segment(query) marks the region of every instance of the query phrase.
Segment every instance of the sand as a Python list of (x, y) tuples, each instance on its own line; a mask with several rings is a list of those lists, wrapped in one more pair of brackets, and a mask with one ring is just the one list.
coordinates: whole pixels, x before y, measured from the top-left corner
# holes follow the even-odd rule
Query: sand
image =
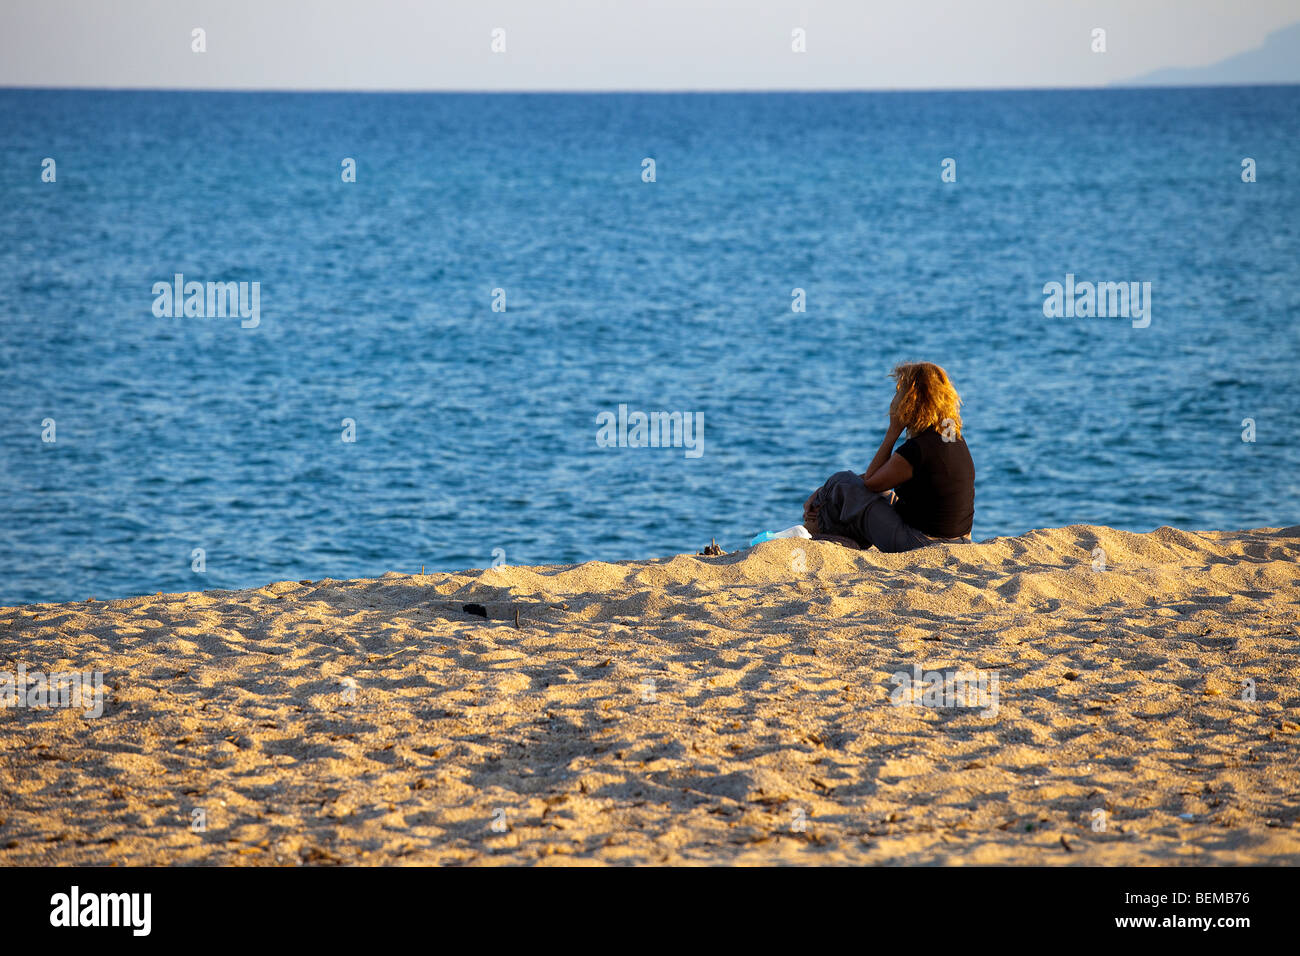
[[(855, 552), (822, 542), (779, 540), (731, 555), (332, 581), (281, 582), (258, 588), (0, 610), (0, 671), (103, 671), (104, 714), (93, 719), (72, 708), (0, 708), (0, 864), (309, 864), (1300, 864), (1299, 527), (1233, 532), (1125, 532), (1085, 525), (896, 555)], [(923, 671), (977, 671), (997, 680), (997, 708), (898, 703), (916, 666)], [(463, 612), (467, 602), (483, 604), (489, 620)]]

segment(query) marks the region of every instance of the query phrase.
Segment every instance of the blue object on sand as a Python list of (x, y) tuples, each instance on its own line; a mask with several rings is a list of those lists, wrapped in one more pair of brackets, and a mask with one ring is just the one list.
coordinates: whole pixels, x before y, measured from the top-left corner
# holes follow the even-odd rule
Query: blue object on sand
[(803, 525), (797, 525), (784, 530), (776, 532), (764, 531), (754, 537), (750, 543), (750, 547), (779, 538), (794, 538), (811, 539), (811, 535)]

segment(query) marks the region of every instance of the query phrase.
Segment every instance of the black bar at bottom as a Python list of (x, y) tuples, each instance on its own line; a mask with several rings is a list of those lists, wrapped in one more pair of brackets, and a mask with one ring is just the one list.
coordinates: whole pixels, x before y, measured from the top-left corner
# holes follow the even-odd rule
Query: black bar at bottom
[[(994, 937), (1079, 942), (1127, 937), (1145, 942), (1198, 935), (1216, 943), (1258, 942), (1290, 926), (1282, 905), (1292, 876), (1288, 870), (1158, 868), (642, 869), (613, 872), (571, 868), (542, 874), (511, 869), (330, 868), (195, 868), (119, 869), (0, 869), (0, 916), (10, 941), (119, 939), (128, 944), (194, 942), (213, 945), (285, 942), (295, 946), (365, 944), (406, 938), (393, 932), (452, 943), (466, 929), (497, 945), (504, 939), (615, 945), (617, 940), (700, 945), (712, 940), (732, 946), (748, 937), (764, 943), (774, 926), (803, 924), (808, 933), (847, 928), (869, 933), (873, 945), (890, 941), (911, 944), (933, 933), (935, 941), (995, 930)], [(1025, 932), (1051, 935), (1019, 938)]]

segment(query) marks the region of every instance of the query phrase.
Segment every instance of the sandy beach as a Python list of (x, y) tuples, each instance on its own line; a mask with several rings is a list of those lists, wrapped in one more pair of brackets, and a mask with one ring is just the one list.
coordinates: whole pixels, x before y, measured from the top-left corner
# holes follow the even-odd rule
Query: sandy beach
[[(1125, 532), (1085, 525), (893, 555), (852, 551), (827, 543), (783, 539), (724, 556), (426, 574), (390, 573), (374, 580), (279, 582), (255, 590), (198, 592), (0, 610), (0, 672), (103, 672), (103, 715), (11, 700), (0, 712), (0, 864), (309, 864), (1300, 864), (1300, 527), (1232, 532)], [(977, 675), (979, 692), (923, 694), (931, 673)]]

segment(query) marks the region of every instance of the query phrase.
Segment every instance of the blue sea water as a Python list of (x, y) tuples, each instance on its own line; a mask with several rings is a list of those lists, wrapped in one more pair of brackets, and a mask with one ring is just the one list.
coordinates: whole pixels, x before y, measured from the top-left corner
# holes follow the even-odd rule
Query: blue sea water
[[(684, 95), (386, 95), (0, 91), (0, 604), (260, 585), (269, 581), (475, 567), (637, 558), (742, 546), (758, 531), (798, 523), (804, 498), (832, 471), (865, 467), (883, 433), (893, 363), (920, 358), (945, 365), (963, 396), (967, 438), (977, 467), (976, 539), (1071, 523), (1223, 529), (1300, 524), (1300, 325), (1300, 87), (966, 93)], [(152, 287), (179, 272), (188, 280), (259, 282), (260, 325), (245, 329), (238, 318), (156, 318)], [(1151, 282), (1150, 327), (1121, 318), (1045, 318), (1043, 285), (1072, 273), (1081, 281)], [(600, 448), (596, 416), (618, 409), (703, 413), (702, 456), (677, 448)], [(1256, 160), (1257, 183), (1241, 181), (1243, 158)], [(44, 157), (56, 160), (56, 183), (40, 181)], [(941, 182), (943, 159), (956, 159), (957, 182)], [(356, 183), (341, 182), (343, 158), (356, 160)], [(791, 311), (792, 289), (806, 290), (807, 312)], [(642, 181), (643, 158), (655, 159), (656, 182)], [(493, 311), (493, 289), (505, 290), (506, 312)], [(343, 442), (343, 419), (355, 421), (355, 442)]]

